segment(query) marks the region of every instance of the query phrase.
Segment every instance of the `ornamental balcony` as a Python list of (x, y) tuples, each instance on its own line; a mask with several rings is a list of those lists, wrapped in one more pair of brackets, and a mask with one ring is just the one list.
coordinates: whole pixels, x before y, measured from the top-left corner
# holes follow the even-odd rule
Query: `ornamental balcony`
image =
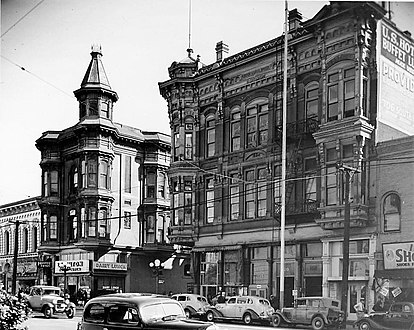
[[(333, 206), (326, 206), (318, 208), (321, 215), (320, 219), (315, 219), (316, 223), (320, 225), (322, 229), (344, 229), (345, 209), (345, 205), (335, 205)], [(368, 216), (368, 206), (363, 204), (350, 204), (350, 228), (362, 228), (367, 226), (369, 221)]]

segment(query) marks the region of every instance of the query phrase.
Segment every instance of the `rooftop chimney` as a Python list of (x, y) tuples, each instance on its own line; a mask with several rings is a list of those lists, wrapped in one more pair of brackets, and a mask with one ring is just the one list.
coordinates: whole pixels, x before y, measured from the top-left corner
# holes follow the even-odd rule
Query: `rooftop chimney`
[(227, 53), (229, 52), (229, 48), (227, 44), (223, 43), (223, 41), (221, 41), (217, 43), (216, 46), (215, 51), (216, 49), (216, 61), (219, 62), (223, 60), (223, 53)]
[(289, 31), (290, 31), (298, 29), (301, 25), (302, 19), (302, 15), (296, 8), (290, 11), (289, 12), (288, 18), (289, 24)]

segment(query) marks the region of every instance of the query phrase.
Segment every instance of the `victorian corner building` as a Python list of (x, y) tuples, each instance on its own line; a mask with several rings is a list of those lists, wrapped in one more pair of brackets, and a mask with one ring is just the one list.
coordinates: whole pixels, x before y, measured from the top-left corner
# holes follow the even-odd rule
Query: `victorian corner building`
[[(345, 204), (344, 173), (338, 170), (337, 163), (358, 169), (351, 179), (348, 303), (349, 320), (355, 318), (354, 304), (363, 296), (371, 307), (380, 293), (390, 299), (414, 299), (413, 269), (414, 225), (413, 210), (413, 150), (414, 66), (414, 43), (410, 35), (399, 30), (389, 18), (386, 9), (373, 2), (332, 2), (321, 9), (312, 19), (305, 21), (297, 9), (289, 11), (288, 33), (287, 112), (286, 130), (287, 140), (285, 284), (285, 306), (293, 303), (293, 293), (309, 296), (322, 295), (341, 299)], [(159, 84), (160, 92), (168, 104), (172, 141), (172, 162), (168, 173), (171, 186), (171, 242), (191, 247), (195, 288), (206, 297), (224, 289), (228, 294), (239, 293), (266, 296), (279, 296), (280, 252), (283, 68), (284, 36), (279, 37), (226, 58), (227, 45), (222, 42), (216, 43), (216, 63), (203, 66), (199, 57), (193, 58), (191, 48), (184, 60), (172, 63), (168, 70), (170, 79)]]
[[(186, 291), (186, 282), (192, 278), (188, 275), (189, 261), (181, 258), (166, 236), (170, 220), (169, 211), (170, 206), (167, 173), (170, 162), (170, 136), (156, 132), (148, 132), (112, 121), (118, 95), (111, 87), (104, 69), (100, 47), (93, 46), (89, 65), (80, 87), (74, 94), (79, 103), (79, 121), (73, 126), (61, 131), (46, 131), (36, 142), (36, 147), (41, 153), (42, 189), (39, 201), (41, 229), (41, 239), (38, 251), (40, 260), (49, 263), (50, 267), (42, 268), (39, 273), (39, 283), (61, 285), (66, 279), (68, 291), (72, 294), (82, 287), (95, 291), (108, 289), (130, 292), (154, 292), (154, 287), (161, 291)], [(155, 277), (149, 265), (155, 258), (165, 263), (165, 269)], [(178, 282), (170, 279), (178, 277), (183, 280)], [(62, 265), (71, 267), (66, 272)]]

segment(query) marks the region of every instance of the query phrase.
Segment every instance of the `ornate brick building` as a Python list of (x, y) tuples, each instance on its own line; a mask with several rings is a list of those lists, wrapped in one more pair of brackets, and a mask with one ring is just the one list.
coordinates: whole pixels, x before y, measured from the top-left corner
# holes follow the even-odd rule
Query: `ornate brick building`
[[(393, 108), (400, 107), (402, 98), (411, 105), (414, 100), (409, 72), (414, 69), (410, 52), (413, 42), (411, 37), (400, 31), (386, 16), (386, 10), (375, 2), (332, 2), (321, 9), (312, 19), (305, 21), (296, 9), (289, 12), (288, 44), (287, 143), (285, 288), (285, 305), (293, 303), (292, 289), (300, 295), (323, 295), (341, 298), (345, 204), (345, 187), (338, 163), (358, 168), (360, 172), (353, 176), (351, 187), (352, 196), (350, 222), (348, 308), (351, 319), (355, 318), (354, 303), (364, 296), (371, 306), (377, 292), (371, 289), (379, 259), (378, 222), (375, 184), (377, 179), (370, 163), (376, 152), (376, 145), (380, 142), (413, 134), (412, 125), (393, 116)], [(159, 84), (160, 92), (167, 102), (172, 136), (172, 162), (168, 173), (171, 186), (171, 229), (169, 237), (172, 242), (192, 247), (193, 279), (203, 295), (214, 294), (219, 290), (262, 295), (278, 295), (280, 254), (280, 206), (283, 53), (283, 36), (228, 57), (223, 56), (227, 46), (221, 42), (216, 46), (217, 60), (213, 64), (203, 65), (198, 58), (193, 58), (191, 48), (184, 60), (172, 63), (168, 70), (170, 79)]]
[[(101, 47), (92, 46), (91, 60), (81, 84), (74, 94), (79, 103), (79, 121), (73, 126), (61, 131), (46, 131), (35, 143), (41, 153), (42, 189), (40, 201), (42, 233), (39, 251), (41, 258), (52, 262), (52, 269), (43, 271), (42, 282), (50, 284), (63, 284), (65, 272), (60, 266), (65, 262), (72, 268), (67, 271), (68, 288), (72, 294), (81, 287), (89, 287), (93, 292), (104, 289), (145, 292), (154, 291), (154, 276), (148, 264), (157, 258), (164, 262), (175, 252), (167, 237), (170, 219), (169, 211), (170, 207), (167, 174), (170, 161), (170, 137), (157, 132), (149, 132), (113, 122), (114, 106), (119, 97), (111, 87), (102, 63)], [(165, 291), (182, 291), (186, 289), (184, 271), (188, 261), (180, 263), (178, 255), (157, 281), (163, 282), (159, 289)], [(162, 280), (181, 275), (184, 279), (182, 282)]]

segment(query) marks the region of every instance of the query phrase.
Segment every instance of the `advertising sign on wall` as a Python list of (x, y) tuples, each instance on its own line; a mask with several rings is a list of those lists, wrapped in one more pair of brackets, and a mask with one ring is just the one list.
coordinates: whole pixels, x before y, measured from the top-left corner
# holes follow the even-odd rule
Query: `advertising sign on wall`
[(63, 274), (64, 272), (62, 268), (63, 265), (66, 264), (70, 267), (66, 272), (69, 273), (88, 272), (89, 270), (89, 260), (74, 260), (70, 261), (56, 261), (55, 264), (55, 273), (58, 274)]
[(387, 269), (401, 269), (414, 268), (414, 242), (406, 242), (402, 243), (383, 244), (383, 248), (384, 268)]
[(409, 37), (392, 26), (382, 21), (378, 29), (378, 53), (379, 57), (378, 66), (379, 73), (378, 110), (378, 119), (379, 121), (400, 131), (405, 134), (410, 135), (414, 134), (414, 44)]
[(108, 270), (123, 271), (127, 271), (127, 264), (125, 263), (107, 262), (93, 262), (93, 269)]

